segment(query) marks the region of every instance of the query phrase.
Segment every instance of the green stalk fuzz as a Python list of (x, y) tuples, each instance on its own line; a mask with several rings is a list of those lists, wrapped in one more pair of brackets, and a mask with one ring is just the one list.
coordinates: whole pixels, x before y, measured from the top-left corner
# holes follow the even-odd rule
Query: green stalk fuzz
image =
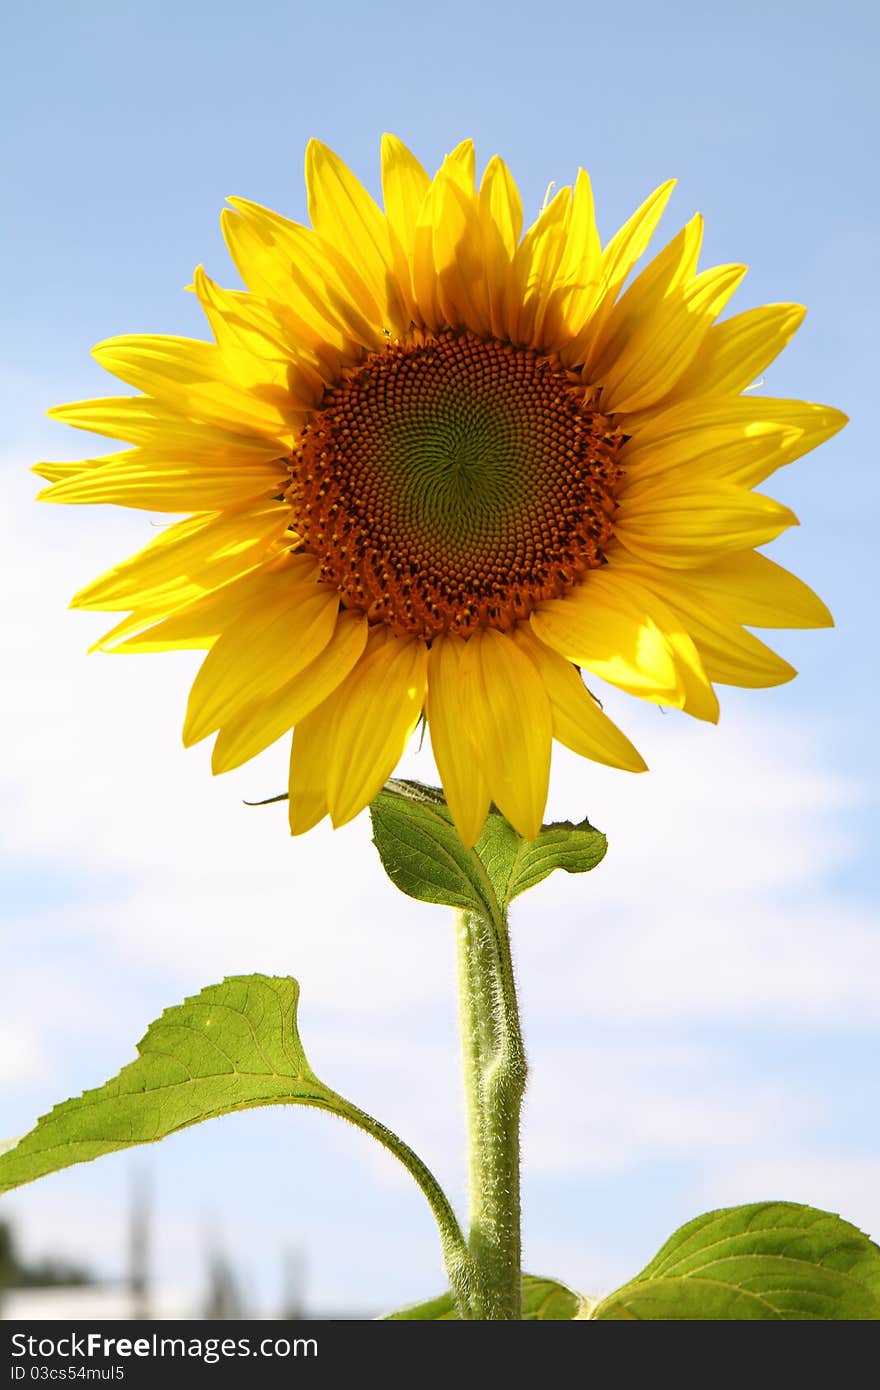
[(522, 1318), (520, 1164), (520, 1116), (527, 1075), (518, 1011), (506, 913), (493, 920), (468, 911), (456, 912), (461, 1032), (469, 1146), (471, 1291), (463, 1316), (480, 1320), (518, 1320)]

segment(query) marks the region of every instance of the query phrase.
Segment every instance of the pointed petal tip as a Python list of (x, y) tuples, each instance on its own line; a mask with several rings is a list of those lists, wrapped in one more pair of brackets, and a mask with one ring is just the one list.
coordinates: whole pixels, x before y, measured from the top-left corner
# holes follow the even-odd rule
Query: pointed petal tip
[(331, 824), (334, 830), (338, 830), (353, 820), (365, 808), (357, 804), (354, 808), (349, 804), (344, 803), (330, 808), (329, 813)]
[(307, 180), (311, 171), (314, 171), (317, 162), (322, 158), (336, 159), (334, 151), (323, 141), (315, 137), (311, 137), (306, 144), (304, 162)]
[(632, 755), (628, 763), (620, 763), (620, 769), (634, 774), (640, 774), (650, 770), (648, 765), (644, 758), (639, 751), (634, 745), (630, 744)]
[(514, 828), (523, 839), (529, 842), (536, 840), (540, 834), (543, 823), (543, 818), (539, 817), (536, 822), (534, 820), (528, 821), (519, 821), (514, 824)]
[(461, 823), (453, 817), (455, 830), (465, 849), (472, 850), (479, 839), (485, 824), (485, 816), (478, 826), (473, 823)]
[(314, 808), (310, 808), (306, 813), (299, 812), (291, 798), (288, 822), (292, 838), (304, 835), (320, 823), (328, 814), (326, 808), (315, 814)]
[(651, 199), (656, 199), (661, 200), (665, 203), (669, 198), (676, 187), (679, 181), (677, 176), (661, 182), (650, 196)]
[(260, 205), (241, 195), (228, 195), (225, 201), (231, 206), (221, 209), (221, 225), (226, 218), (227, 223), (236, 215), (243, 215), (250, 211), (259, 209)]
[(215, 732), (215, 728), (203, 728), (200, 723), (201, 709), (188, 709), (184, 722), (181, 735), (184, 748), (191, 748), (201, 741), (211, 733)]
[(219, 740), (216, 740), (211, 755), (211, 767), (212, 775), (218, 776), (233, 769), (234, 765), (228, 758), (224, 756), (222, 745), (219, 744)]

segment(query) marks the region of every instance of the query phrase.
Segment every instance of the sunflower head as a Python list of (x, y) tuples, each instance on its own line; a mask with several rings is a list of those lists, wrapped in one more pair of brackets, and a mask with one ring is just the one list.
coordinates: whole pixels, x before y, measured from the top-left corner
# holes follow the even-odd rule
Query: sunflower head
[(294, 479), (287, 494), (296, 528), (310, 552), (321, 560), (321, 580), (335, 586), (344, 602), (403, 637), (416, 636), (427, 642), (449, 633), (465, 636), (486, 625), (508, 631), (527, 618), (540, 600), (566, 594), (586, 569), (602, 564), (602, 546), (611, 538), (616, 486), (623, 474), (615, 459), (623, 438), (571, 373), (533, 350), (448, 328), (437, 335), (413, 335), (408, 342), (394, 341), (345, 377), (302, 431), (294, 456)]
[(471, 141), (456, 148), (432, 178), (396, 138), (382, 140), (383, 209), (334, 153), (313, 140), (306, 157), (310, 228), (238, 198), (223, 215), (224, 237), (246, 290), (223, 290), (199, 268), (193, 281), (214, 341), (151, 336), (114, 338), (94, 349), (99, 362), (141, 393), (57, 407), (54, 417), (134, 447), (76, 464), (39, 464), (51, 502), (108, 502), (183, 515), (149, 545), (77, 594), (75, 605), (127, 613), (97, 645), (117, 651), (207, 648), (191, 693), (183, 737), (188, 744), (215, 733), (214, 770), (235, 768), (293, 729), (289, 806), (294, 833), (327, 815), (342, 825), (376, 797), (424, 713), (449, 807), (465, 843), (475, 842), (493, 800), (524, 837), (537, 835), (545, 804), (553, 738), (593, 760), (639, 772), (645, 763), (585, 686), (583, 672), (646, 700), (717, 719), (716, 683), (758, 687), (783, 683), (795, 672), (749, 631), (754, 627), (821, 627), (832, 620), (819, 598), (759, 550), (797, 520), (788, 509), (754, 489), (772, 473), (836, 432), (846, 418), (829, 407), (744, 394), (802, 322), (800, 306), (777, 303), (718, 320), (745, 272), (738, 264), (697, 270), (702, 221), (694, 217), (634, 279), (630, 274), (649, 244), (673, 185), (663, 184), (602, 247), (587, 173), (555, 194), (524, 234), (521, 199), (505, 163), (493, 157), (477, 184)]

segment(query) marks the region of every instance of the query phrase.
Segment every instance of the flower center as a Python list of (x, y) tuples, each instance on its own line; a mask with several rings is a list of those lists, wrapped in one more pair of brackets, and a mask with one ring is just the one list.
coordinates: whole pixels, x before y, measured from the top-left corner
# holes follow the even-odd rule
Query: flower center
[(539, 601), (563, 595), (585, 570), (603, 564), (602, 548), (611, 534), (615, 492), (623, 472), (614, 458), (624, 439), (611, 418), (600, 413), (580, 380), (545, 355), (466, 332), (446, 332), (397, 343), (371, 355), (325, 395), (320, 407), (303, 430), (292, 460), (292, 526), (321, 563), (321, 579), (337, 587), (343, 602), (390, 626), (396, 633), (429, 639), (447, 630), (466, 636), (479, 625), (507, 629), (527, 616)]

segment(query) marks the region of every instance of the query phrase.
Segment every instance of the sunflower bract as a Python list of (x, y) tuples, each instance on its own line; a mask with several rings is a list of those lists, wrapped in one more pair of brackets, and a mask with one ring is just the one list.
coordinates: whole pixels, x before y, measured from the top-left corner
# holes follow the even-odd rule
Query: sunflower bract
[(183, 737), (189, 744), (216, 733), (215, 772), (237, 767), (293, 729), (289, 810), (294, 834), (329, 816), (339, 826), (376, 797), (424, 713), (448, 803), (464, 843), (474, 844), (493, 801), (525, 838), (536, 836), (544, 813), (553, 737), (586, 758), (636, 772), (646, 764), (587, 689), (581, 671), (643, 699), (716, 720), (716, 684), (776, 686), (795, 672), (747, 629), (830, 625), (828, 610), (806, 586), (759, 551), (797, 519), (755, 487), (842, 427), (846, 417), (829, 407), (744, 393), (785, 345), (804, 317), (799, 305), (771, 304), (717, 322), (745, 273), (737, 264), (697, 270), (703, 223), (696, 216), (633, 278), (673, 186), (658, 188), (603, 249), (596, 230), (590, 181), (582, 169), (523, 234), (522, 202), (505, 163), (493, 157), (477, 185), (472, 142), (458, 145), (432, 178), (395, 137), (382, 141), (383, 211), (334, 152), (312, 141), (305, 160), (311, 228), (238, 198), (223, 215), (224, 236), (246, 291), (224, 290), (198, 268), (193, 283), (215, 341), (144, 335), (111, 339), (94, 349), (98, 362), (141, 394), (82, 402), (50, 411), (56, 419), (133, 446), (76, 464), (40, 464), (46, 501), (114, 504), (182, 515), (141, 551), (80, 591), (74, 605), (124, 614), (98, 646), (122, 652), (207, 648), (189, 703)]

